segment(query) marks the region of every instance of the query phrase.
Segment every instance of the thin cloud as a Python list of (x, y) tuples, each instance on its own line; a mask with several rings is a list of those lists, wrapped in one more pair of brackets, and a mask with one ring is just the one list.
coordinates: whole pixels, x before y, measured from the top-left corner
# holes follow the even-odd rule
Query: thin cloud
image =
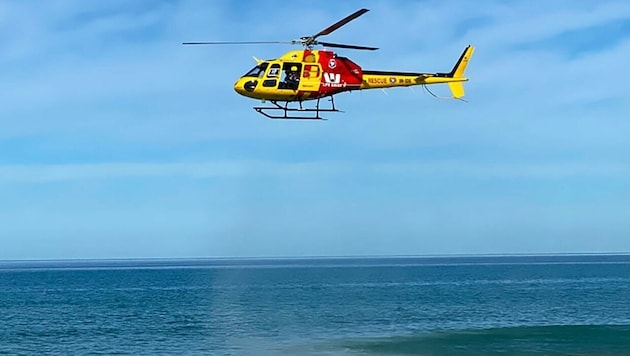
[(278, 179), (294, 179), (304, 176), (352, 176), (359, 172), (365, 175), (438, 177), (444, 176), (489, 179), (557, 179), (581, 177), (620, 177), (630, 178), (630, 169), (624, 162), (589, 164), (570, 162), (561, 162), (540, 164), (490, 163), (473, 163), (465, 161), (441, 160), (408, 161), (392, 163), (366, 162), (331, 160), (304, 162), (243, 161), (187, 163), (110, 163), (88, 164), (16, 165), (0, 165), (0, 182), (33, 182), (78, 181), (100, 179), (111, 180), (129, 178), (156, 179), (166, 177), (175, 177), (191, 179), (243, 177), (272, 176)]

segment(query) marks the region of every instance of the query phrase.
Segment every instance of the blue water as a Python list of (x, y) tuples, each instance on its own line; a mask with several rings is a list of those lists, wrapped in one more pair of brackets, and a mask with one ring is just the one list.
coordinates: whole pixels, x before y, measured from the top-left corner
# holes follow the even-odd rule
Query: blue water
[(532, 256), (488, 257), (344, 259), (225, 260), (57, 261), (0, 262), (0, 354), (122, 354), (145, 355), (168, 354), (239, 355), (515, 355), (541, 354), (606, 355), (630, 354), (630, 256)]

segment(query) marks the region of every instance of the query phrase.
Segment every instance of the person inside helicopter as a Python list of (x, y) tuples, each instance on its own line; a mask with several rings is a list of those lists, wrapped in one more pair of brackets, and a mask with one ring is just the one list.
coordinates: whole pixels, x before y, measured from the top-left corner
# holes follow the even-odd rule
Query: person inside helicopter
[(293, 65), (286, 69), (285, 70), (285, 76), (283, 88), (288, 89), (297, 90), (299, 83), (299, 71), (297, 65)]

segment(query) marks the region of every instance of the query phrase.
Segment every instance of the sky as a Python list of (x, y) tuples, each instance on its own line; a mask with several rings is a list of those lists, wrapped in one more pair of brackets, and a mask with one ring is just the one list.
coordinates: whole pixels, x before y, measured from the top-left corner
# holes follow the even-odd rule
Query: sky
[[(529, 1), (363, 1), (287, 3), (184, 0), (35, 1), (0, 1), (0, 259), (176, 258), (183, 257), (256, 257), (628, 252), (630, 248), (630, 106), (628, 95), (630, 46), (630, 1), (555, 1), (542, 5)], [(339, 50), (365, 69), (432, 72), (448, 72), (468, 43), (477, 47), (467, 69), (466, 102), (433, 98), (420, 87), (351, 92), (337, 96), (335, 102), (344, 113), (327, 114), (328, 121), (270, 121), (251, 109), (261, 103), (234, 93), (233, 82), (256, 64), (252, 57), (273, 58), (301, 47), (286, 45), (216, 46), (182, 46), (184, 41), (284, 41), (314, 34), (363, 6), (371, 11), (321, 40), (379, 47), (378, 51)], [(447, 86), (433, 86), (436, 95), (448, 95)]]

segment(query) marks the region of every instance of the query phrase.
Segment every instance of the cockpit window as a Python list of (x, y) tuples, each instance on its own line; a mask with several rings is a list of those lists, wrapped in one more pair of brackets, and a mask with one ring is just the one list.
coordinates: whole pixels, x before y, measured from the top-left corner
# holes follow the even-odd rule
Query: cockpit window
[(262, 77), (264, 73), (267, 68), (268, 64), (269, 63), (265, 62), (258, 65), (253, 68), (242, 77)]

